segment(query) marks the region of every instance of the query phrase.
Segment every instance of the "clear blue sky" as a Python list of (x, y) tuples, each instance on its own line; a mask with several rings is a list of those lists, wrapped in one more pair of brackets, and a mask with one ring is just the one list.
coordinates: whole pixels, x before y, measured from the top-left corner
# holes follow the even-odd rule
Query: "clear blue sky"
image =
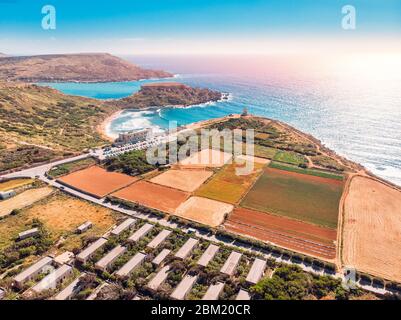
[[(328, 37), (350, 37), (350, 33), (341, 29), (341, 9), (343, 5), (350, 4), (355, 6), (357, 15), (357, 29), (352, 32), (352, 37), (396, 37), (401, 35), (401, 0), (236, 0), (227, 1), (219, 0), (111, 0), (113, 1), (75, 0), (0, 0), (0, 51), (19, 53), (50, 50), (54, 51), (68, 49), (78, 51), (82, 48), (104, 51), (109, 46), (113, 46), (114, 51), (120, 51), (114, 46), (120, 46), (121, 52), (146, 46), (149, 52), (160, 49), (165, 41), (169, 41), (170, 50), (174, 47), (174, 40), (177, 47), (188, 45), (197, 41), (239, 41), (252, 38), (255, 43), (259, 40), (298, 37), (313, 37), (322, 39)], [(54, 5), (57, 11), (57, 30), (46, 31), (41, 28), (41, 7), (47, 4)]]

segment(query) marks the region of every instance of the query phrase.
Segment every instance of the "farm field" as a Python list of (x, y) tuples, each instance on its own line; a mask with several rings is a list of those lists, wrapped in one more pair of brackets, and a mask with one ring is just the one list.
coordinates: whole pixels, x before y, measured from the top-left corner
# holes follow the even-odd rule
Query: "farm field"
[(241, 207), (283, 216), (331, 228), (337, 228), (339, 204), (343, 189), (343, 182), (338, 180), (319, 177), (270, 168), (266, 168), (264, 172), (245, 197), (241, 203)]
[(23, 192), (12, 198), (0, 202), (0, 218), (10, 214), (14, 209), (21, 209), (30, 205), (44, 198), (53, 192), (53, 189), (48, 187), (43, 187), (45, 188), (31, 189)]
[(232, 211), (234, 207), (231, 205), (213, 200), (208, 199), (199, 197), (192, 197), (179, 206), (175, 213), (178, 216), (190, 220), (214, 227), (215, 227), (223, 223), (225, 216)]
[(209, 181), (198, 189), (196, 193), (197, 196), (208, 198), (232, 204), (237, 204), (259, 176), (263, 169), (263, 167), (269, 162), (265, 160), (261, 161), (257, 157), (254, 161), (254, 169), (251, 174), (245, 175), (236, 175), (236, 169), (244, 166), (235, 162), (232, 164), (227, 165), (223, 168)]
[(4, 182), (0, 183), (0, 191), (6, 191), (22, 187), (23, 186), (33, 183), (35, 181), (32, 179), (14, 179)]
[(179, 166), (188, 166), (195, 167), (193, 166), (206, 167), (222, 167), (232, 159), (232, 155), (218, 150), (212, 149), (204, 149), (199, 152), (197, 152), (179, 162)]
[(343, 246), (342, 255), (343, 262), (345, 266), (353, 266), (358, 270), (391, 280), (401, 282), (401, 232), (401, 192), (372, 179), (359, 176), (357, 176), (352, 179), (348, 193), (345, 199), (344, 208), (342, 242)]
[(204, 182), (212, 176), (213, 172), (204, 170), (169, 170), (151, 179), (150, 181), (157, 184), (162, 185), (173, 188), (188, 192), (192, 192), (199, 188)]
[(290, 164), (296, 165), (305, 164), (306, 162), (306, 158), (303, 156), (294, 152), (282, 151), (278, 151), (275, 155), (273, 159), (273, 160)]
[[(26, 230), (26, 226), (30, 224), (32, 220), (37, 219), (43, 223), (46, 230), (50, 232), (51, 239), (55, 241), (62, 235), (65, 239), (62, 246), (63, 250), (72, 250), (73, 248), (81, 246), (81, 241), (82, 237), (100, 236), (116, 223), (120, 215), (107, 208), (102, 207), (56, 192), (32, 206), (23, 210), (17, 215), (8, 217), (0, 221), (0, 248), (10, 243), (13, 238), (20, 232)], [(93, 228), (81, 235), (75, 234), (76, 227), (89, 220), (93, 223)]]
[(133, 184), (112, 194), (114, 197), (139, 204), (140, 205), (149, 207), (158, 210), (172, 214), (181, 204), (189, 198), (189, 193), (163, 186), (144, 181), (140, 181)]
[(255, 238), (263, 241), (267, 241), (291, 250), (312, 255), (316, 257), (328, 260), (334, 259), (336, 255), (336, 248), (334, 242), (336, 239), (337, 232), (332, 229), (322, 227), (288, 218), (273, 215), (262, 212), (241, 208), (237, 208), (229, 216), (224, 225), (225, 229), (228, 231)]
[(98, 198), (102, 198), (109, 194), (130, 184), (138, 180), (138, 179), (121, 173), (109, 172), (102, 168), (97, 166), (93, 166), (86, 169), (74, 172), (68, 175), (61, 177), (58, 181), (75, 189), (80, 190), (88, 194)]

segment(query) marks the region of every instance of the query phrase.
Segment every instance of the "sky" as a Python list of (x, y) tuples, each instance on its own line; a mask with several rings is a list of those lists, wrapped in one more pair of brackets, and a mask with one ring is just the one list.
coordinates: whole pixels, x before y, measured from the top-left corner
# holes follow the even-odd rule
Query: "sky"
[[(230, 0), (115, 0), (111, 1), (79, 0), (0, 0), (0, 52), (8, 54), (33, 54), (83, 52), (107, 52), (118, 54), (245, 54), (294, 53), (306, 51), (372, 51), (401, 52), (400, 36), (401, 32), (401, 0)], [(56, 30), (44, 30), (41, 25), (44, 15), (41, 11), (44, 5), (52, 5), (56, 10)], [(352, 5), (355, 9), (356, 25), (354, 30), (343, 30), (342, 25), (343, 15), (342, 10), (344, 5)]]

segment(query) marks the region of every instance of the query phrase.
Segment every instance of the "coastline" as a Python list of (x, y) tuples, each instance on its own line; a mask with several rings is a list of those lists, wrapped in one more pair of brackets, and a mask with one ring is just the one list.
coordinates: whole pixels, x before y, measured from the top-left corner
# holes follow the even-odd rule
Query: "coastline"
[(117, 136), (112, 134), (109, 132), (109, 128), (112, 122), (120, 116), (125, 110), (120, 110), (115, 112), (114, 112), (102, 121), (97, 127), (97, 131), (102, 137), (104, 139), (113, 143)]

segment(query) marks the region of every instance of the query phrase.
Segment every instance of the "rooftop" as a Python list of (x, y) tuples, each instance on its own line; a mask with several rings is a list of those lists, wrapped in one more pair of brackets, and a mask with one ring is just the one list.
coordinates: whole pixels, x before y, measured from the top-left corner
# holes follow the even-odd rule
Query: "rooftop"
[(39, 293), (46, 290), (53, 289), (58, 285), (58, 281), (63, 278), (68, 274), (72, 272), (72, 267), (68, 265), (65, 264), (60, 267), (51, 273), (49, 274), (33, 287), (32, 290), (38, 293)]
[(167, 278), (170, 267), (168, 266), (164, 266), (147, 285), (148, 288), (152, 290), (156, 291), (159, 287), (166, 279)]
[(130, 273), (137, 267), (142, 263), (146, 256), (146, 254), (139, 252), (138, 252), (124, 265), (116, 272), (116, 276), (121, 277), (121, 278), (129, 276)]
[(266, 265), (266, 261), (258, 258), (256, 258), (247, 276), (246, 281), (247, 281), (252, 284), (256, 284), (261, 278), (263, 275)]
[(153, 259), (152, 263), (156, 265), (159, 265), (171, 252), (172, 251), (168, 249), (164, 249)]
[(84, 262), (85, 261), (96, 251), (104, 245), (108, 240), (104, 238), (100, 238), (91, 244), (85, 249), (77, 255), (77, 259)]
[(198, 261), (198, 265), (200, 265), (206, 267), (213, 258), (218, 251), (219, 249), (219, 247), (213, 244), (211, 244), (206, 250)]
[(33, 274), (35, 274), (46, 266), (52, 263), (53, 259), (50, 257), (44, 257), (22, 272), (16, 276), (14, 277), (14, 281), (19, 282), (23, 282), (30, 278)]
[(169, 230), (164, 229), (147, 245), (150, 248), (155, 248), (159, 246), (171, 233), (171, 231)]
[(234, 272), (239, 262), (242, 255), (243, 254), (233, 251), (230, 255), (225, 263), (221, 269), (220, 272), (228, 275), (231, 276)]
[(66, 300), (70, 298), (79, 291), (80, 288), (78, 287), (77, 286), (79, 282), (84, 275), (85, 274), (82, 274), (64, 289), (54, 297), (54, 300)]
[(120, 234), (127, 229), (133, 225), (136, 221), (136, 220), (132, 218), (129, 218), (127, 219), (116, 227), (116, 228), (111, 231), (111, 234), (116, 236)]
[(124, 247), (120, 245), (118, 245), (108, 253), (95, 264), (95, 267), (102, 270), (106, 268), (111, 265), (114, 261), (126, 251), (126, 247)]
[(193, 238), (189, 238), (185, 244), (181, 247), (175, 255), (175, 257), (182, 259), (185, 259), (189, 254), (198, 242), (198, 240)]
[(144, 225), (139, 229), (132, 235), (130, 236), (128, 240), (132, 242), (136, 242), (137, 241), (147, 234), (154, 226), (154, 225), (147, 223)]
[(224, 283), (219, 282), (219, 283), (214, 284), (210, 285), (207, 291), (203, 297), (202, 300), (218, 300), (221, 293), (224, 288)]
[(248, 292), (242, 289), (241, 288), (236, 298), (236, 300), (250, 300), (251, 298)]
[(186, 275), (173, 292), (170, 297), (177, 300), (184, 300), (187, 294), (190, 290), (196, 281), (198, 277), (197, 275), (193, 276), (189, 275)]

